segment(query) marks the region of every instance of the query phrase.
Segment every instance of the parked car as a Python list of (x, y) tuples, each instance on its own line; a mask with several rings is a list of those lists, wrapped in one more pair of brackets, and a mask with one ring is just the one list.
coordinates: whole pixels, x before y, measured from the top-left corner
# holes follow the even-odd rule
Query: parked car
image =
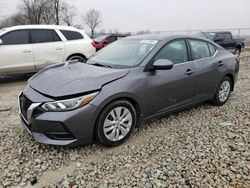
[(93, 40), (93, 46), (97, 49), (95, 50), (99, 50), (113, 42), (120, 39), (128, 36), (129, 35), (119, 34), (110, 34), (106, 35), (103, 35), (98, 37), (94, 39)]
[(5, 75), (36, 72), (52, 64), (68, 60), (81, 59), (86, 59), (95, 53), (95, 49), (92, 45), (92, 40), (88, 37), (84, 31), (71, 27), (62, 26), (42, 25), (26, 25), (22, 26), (18, 26), (7, 28), (0, 30), (0, 75)]
[(216, 32), (202, 32), (198, 34), (199, 36), (204, 37), (215, 42), (224, 48), (228, 50), (236, 55), (240, 55), (240, 54), (242, 50), (245, 46), (244, 42), (245, 40), (244, 38), (234, 39), (231, 33), (232, 32), (226, 31), (220, 31)]
[(227, 100), (236, 83), (239, 69), (239, 63), (236, 56), (209, 40), (185, 36), (178, 37), (174, 36), (170, 37), (154, 35), (139, 35), (124, 38), (111, 44), (95, 54), (85, 63), (75, 61), (53, 65), (39, 72), (30, 79), (26, 88), (19, 96), (19, 100), (21, 120), (24, 126), (37, 142), (56, 145), (64, 145), (87, 144), (97, 140), (101, 143), (108, 146), (117, 146), (126, 140), (132, 132), (134, 127), (139, 125), (142, 119), (147, 120), (167, 114), (202, 102), (209, 101), (218, 106), (223, 105)]

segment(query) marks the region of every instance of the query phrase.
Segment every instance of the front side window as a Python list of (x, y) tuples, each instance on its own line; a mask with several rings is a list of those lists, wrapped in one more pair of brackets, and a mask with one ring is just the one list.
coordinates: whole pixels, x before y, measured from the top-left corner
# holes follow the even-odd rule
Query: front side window
[(209, 57), (210, 57), (210, 53), (207, 42), (203, 41), (195, 40), (190, 40), (189, 39), (190, 43), (193, 53), (193, 55), (195, 60), (204, 58)]
[(61, 40), (57, 34), (54, 30), (40, 29), (34, 29), (36, 30), (32, 30), (32, 39), (33, 43), (43, 43), (54, 42), (61, 41)]
[(29, 31), (27, 30), (18, 30), (16, 31), (12, 31), (6, 34), (5, 34), (1, 37), (0, 38), (3, 42), (3, 45), (10, 45), (25, 44), (29, 44)]
[(141, 62), (150, 52), (157, 44), (159, 42), (156, 40), (142, 40), (133, 39), (129, 40), (119, 40), (111, 44), (104, 48), (89, 59), (89, 63), (96, 62), (101, 63), (101, 64), (110, 66), (113, 68), (129, 68), (133, 67), (138, 66)]
[(64, 35), (67, 40), (74, 40), (83, 39), (84, 37), (79, 32), (66, 30), (60, 30), (63, 35)]
[(156, 55), (155, 60), (160, 59), (166, 59), (170, 60), (175, 64), (186, 62), (188, 61), (188, 54), (186, 45), (185, 40), (176, 40), (178, 41), (171, 42), (162, 48), (158, 54)]

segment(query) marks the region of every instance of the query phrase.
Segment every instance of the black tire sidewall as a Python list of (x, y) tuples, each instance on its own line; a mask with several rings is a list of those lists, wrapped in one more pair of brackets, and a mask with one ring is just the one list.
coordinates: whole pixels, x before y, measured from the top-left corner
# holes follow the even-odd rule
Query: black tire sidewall
[[(226, 103), (228, 100), (230, 96), (232, 88), (232, 82), (230, 78), (226, 76), (223, 80), (221, 80), (216, 91), (215, 97), (213, 101), (213, 104), (217, 106), (220, 106)], [(219, 98), (219, 93), (221, 86), (224, 81), (229, 81), (230, 85), (230, 92), (227, 98), (224, 102), (221, 102)]]
[[(129, 101), (125, 100), (119, 100), (111, 103), (104, 108), (100, 114), (97, 122), (96, 133), (97, 138), (100, 143), (104, 145), (112, 147), (117, 146), (121, 144), (128, 138), (129, 138), (133, 130), (136, 125), (137, 121), (137, 115), (136, 111), (134, 107)], [(107, 116), (110, 112), (112, 110), (118, 107), (125, 107), (131, 112), (132, 118), (132, 125), (130, 130), (126, 136), (122, 139), (118, 141), (112, 141), (106, 138), (103, 129), (104, 122)]]

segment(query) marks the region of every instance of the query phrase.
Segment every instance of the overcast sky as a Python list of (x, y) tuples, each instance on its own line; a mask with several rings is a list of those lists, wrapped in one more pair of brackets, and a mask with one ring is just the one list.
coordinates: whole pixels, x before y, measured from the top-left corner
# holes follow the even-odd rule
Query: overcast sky
[[(117, 29), (123, 32), (130, 31), (134, 32), (140, 30), (163, 31), (172, 30), (195, 29), (226, 29), (231, 28), (246, 27), (250, 28), (250, 0), (66, 0), (66, 2), (73, 4), (77, 9), (78, 16), (75, 21), (78, 24), (82, 24), (81, 21), (80, 16), (90, 9), (93, 8), (101, 12), (103, 21), (100, 29), (110, 30)], [(0, 0), (0, 6), (4, 6), (4, 10), (0, 12), (1, 15), (5, 15), (14, 13), (18, 4), (22, 0), (8, 0), (10, 1)]]

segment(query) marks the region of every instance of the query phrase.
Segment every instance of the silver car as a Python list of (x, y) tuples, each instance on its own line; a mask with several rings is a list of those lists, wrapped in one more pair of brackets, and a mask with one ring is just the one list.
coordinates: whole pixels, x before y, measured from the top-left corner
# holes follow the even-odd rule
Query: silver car
[(122, 143), (131, 135), (133, 128), (139, 125), (142, 119), (147, 120), (156, 117), (160, 117), (175, 111), (207, 101), (211, 101), (213, 105), (221, 106), (228, 100), (231, 90), (232, 92), (237, 79), (239, 68), (239, 62), (235, 56), (209, 40), (186, 36), (175, 36), (139, 35), (125, 38), (113, 43), (92, 56), (87, 62), (71, 61), (54, 65), (42, 70), (30, 79), (27, 86), (19, 96), (19, 100), (21, 120), (24, 126), (36, 141), (40, 143), (56, 145), (67, 145), (86, 144), (96, 141), (108, 146), (116, 146)]

